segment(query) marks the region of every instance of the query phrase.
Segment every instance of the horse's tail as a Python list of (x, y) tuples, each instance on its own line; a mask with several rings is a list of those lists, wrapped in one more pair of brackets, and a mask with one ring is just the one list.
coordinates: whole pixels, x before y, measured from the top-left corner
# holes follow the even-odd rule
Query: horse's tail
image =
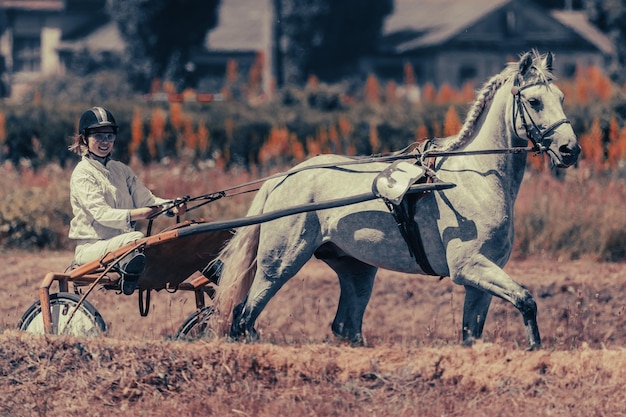
[[(243, 227), (238, 230), (220, 253), (217, 259), (222, 262), (222, 268), (214, 300), (214, 304), (217, 328), (218, 334), (227, 334), (231, 313), (235, 305), (243, 301), (252, 285), (256, 270), (256, 262), (261, 224), (255, 224), (250, 226)], [(268, 194), (268, 187), (263, 185), (253, 200), (248, 212), (248, 216), (261, 214)]]

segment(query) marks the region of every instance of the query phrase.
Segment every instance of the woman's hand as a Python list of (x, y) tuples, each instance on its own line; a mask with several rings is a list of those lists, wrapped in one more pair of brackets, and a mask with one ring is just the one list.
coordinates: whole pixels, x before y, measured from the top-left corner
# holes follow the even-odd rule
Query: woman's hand
[(163, 210), (163, 206), (153, 206), (149, 207), (143, 207), (130, 210), (130, 220), (133, 221), (141, 220), (150, 218), (158, 213)]
[(172, 207), (167, 210), (166, 214), (168, 217), (181, 216), (186, 212), (187, 208), (186, 204), (186, 200), (189, 198), (187, 197), (183, 198), (178, 198), (174, 200), (173, 205)]
[(182, 203), (173, 207), (169, 210), (168, 209), (168, 213), (170, 212), (175, 215), (181, 216), (186, 212), (187, 208), (186, 203)]

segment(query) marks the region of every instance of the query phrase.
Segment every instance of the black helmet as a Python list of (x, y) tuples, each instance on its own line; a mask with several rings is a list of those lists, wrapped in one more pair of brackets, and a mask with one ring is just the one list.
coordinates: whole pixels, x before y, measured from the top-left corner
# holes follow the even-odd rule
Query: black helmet
[(87, 130), (99, 127), (112, 127), (117, 134), (118, 126), (114, 117), (110, 111), (102, 107), (92, 107), (92, 108), (84, 112), (80, 118), (78, 130), (80, 134), (86, 135)]

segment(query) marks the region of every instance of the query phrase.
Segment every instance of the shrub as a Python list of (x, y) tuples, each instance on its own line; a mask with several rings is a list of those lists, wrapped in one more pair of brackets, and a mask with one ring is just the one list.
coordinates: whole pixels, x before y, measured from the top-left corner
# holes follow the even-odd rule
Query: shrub
[(565, 172), (563, 181), (556, 179), (548, 172), (533, 174), (526, 179), (522, 185), (516, 205), (515, 227), (516, 237), (515, 256), (523, 257), (527, 256), (546, 255), (575, 259), (582, 257), (589, 257), (600, 260), (615, 261), (626, 260), (626, 253), (624, 249), (626, 241), (626, 214), (623, 210), (623, 202), (626, 197), (626, 184), (610, 175), (598, 175), (592, 178), (584, 178), (585, 171), (571, 168)]
[[(365, 154), (373, 152), (372, 143), (380, 150), (395, 150), (403, 148), (418, 137), (439, 137), (452, 134), (466, 113), (471, 97), (466, 88), (459, 92), (448, 87), (438, 92), (433, 85), (423, 87), (422, 102), (413, 102), (396, 97), (383, 97), (379, 82), (372, 76), (368, 81), (346, 80), (343, 84), (325, 85), (312, 76), (305, 88), (289, 86), (277, 91), (273, 100), (264, 100), (256, 95), (250, 100), (244, 95), (226, 97), (224, 101), (196, 102), (192, 90), (179, 94), (172, 90), (171, 83), (157, 83), (150, 96), (154, 101), (133, 94), (122, 74), (113, 72), (102, 72), (86, 77), (67, 76), (48, 79), (26, 96), (24, 102), (17, 105), (5, 105), (3, 109), (5, 132), (0, 141), (4, 146), (0, 159), (9, 159), (16, 165), (21, 158), (29, 159), (35, 167), (50, 161), (57, 161), (63, 165), (72, 157), (64, 150), (75, 130), (76, 120), (85, 109), (95, 104), (105, 105), (113, 111), (121, 128), (116, 149), (118, 159), (127, 161), (134, 155), (145, 163), (192, 154), (196, 160), (217, 159), (227, 165), (256, 163), (273, 128), (287, 128), (293, 145), (330, 152)], [(612, 168), (620, 162), (615, 150), (615, 132), (625, 127), (626, 94), (610, 84), (596, 71), (590, 71), (589, 86), (583, 76), (560, 84), (566, 95), (565, 110), (574, 129), (581, 138), (598, 137), (593, 149), (583, 149), (583, 158), (595, 158), (592, 162), (600, 169)], [(351, 126), (349, 134), (341, 134), (341, 146), (328, 147), (318, 141), (324, 139), (320, 132), (338, 130), (341, 123)], [(160, 119), (158, 139), (155, 133), (157, 115)], [(288, 157), (283, 163), (298, 162)], [(199, 134), (205, 141), (196, 141)]]
[(69, 174), (56, 165), (47, 165), (41, 172), (36, 174), (32, 169), (26, 168), (19, 171), (6, 164), (2, 168), (2, 179), (0, 186), (3, 197), (0, 203), (0, 248), (40, 248), (59, 249), (67, 247), (67, 229), (69, 225), (71, 210), (69, 199)]

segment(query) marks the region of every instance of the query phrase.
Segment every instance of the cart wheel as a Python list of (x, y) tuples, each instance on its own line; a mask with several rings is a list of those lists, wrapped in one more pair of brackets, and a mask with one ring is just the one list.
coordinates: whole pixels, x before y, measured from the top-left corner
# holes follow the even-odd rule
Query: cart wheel
[[(68, 321), (73, 310), (80, 300), (80, 296), (71, 293), (63, 292), (51, 294), (50, 299), (52, 322), (52, 334), (64, 334), (76, 336), (94, 336), (106, 332), (106, 324), (100, 314), (93, 305), (86, 300), (83, 301), (80, 307), (76, 312), (68, 325)], [(24, 313), (18, 325), (18, 329), (34, 334), (45, 334), (43, 319), (41, 311), (41, 302), (37, 301)]]
[(208, 322), (214, 311), (212, 307), (205, 307), (190, 315), (179, 328), (175, 337), (178, 340), (197, 340), (211, 337), (215, 334), (208, 324)]

